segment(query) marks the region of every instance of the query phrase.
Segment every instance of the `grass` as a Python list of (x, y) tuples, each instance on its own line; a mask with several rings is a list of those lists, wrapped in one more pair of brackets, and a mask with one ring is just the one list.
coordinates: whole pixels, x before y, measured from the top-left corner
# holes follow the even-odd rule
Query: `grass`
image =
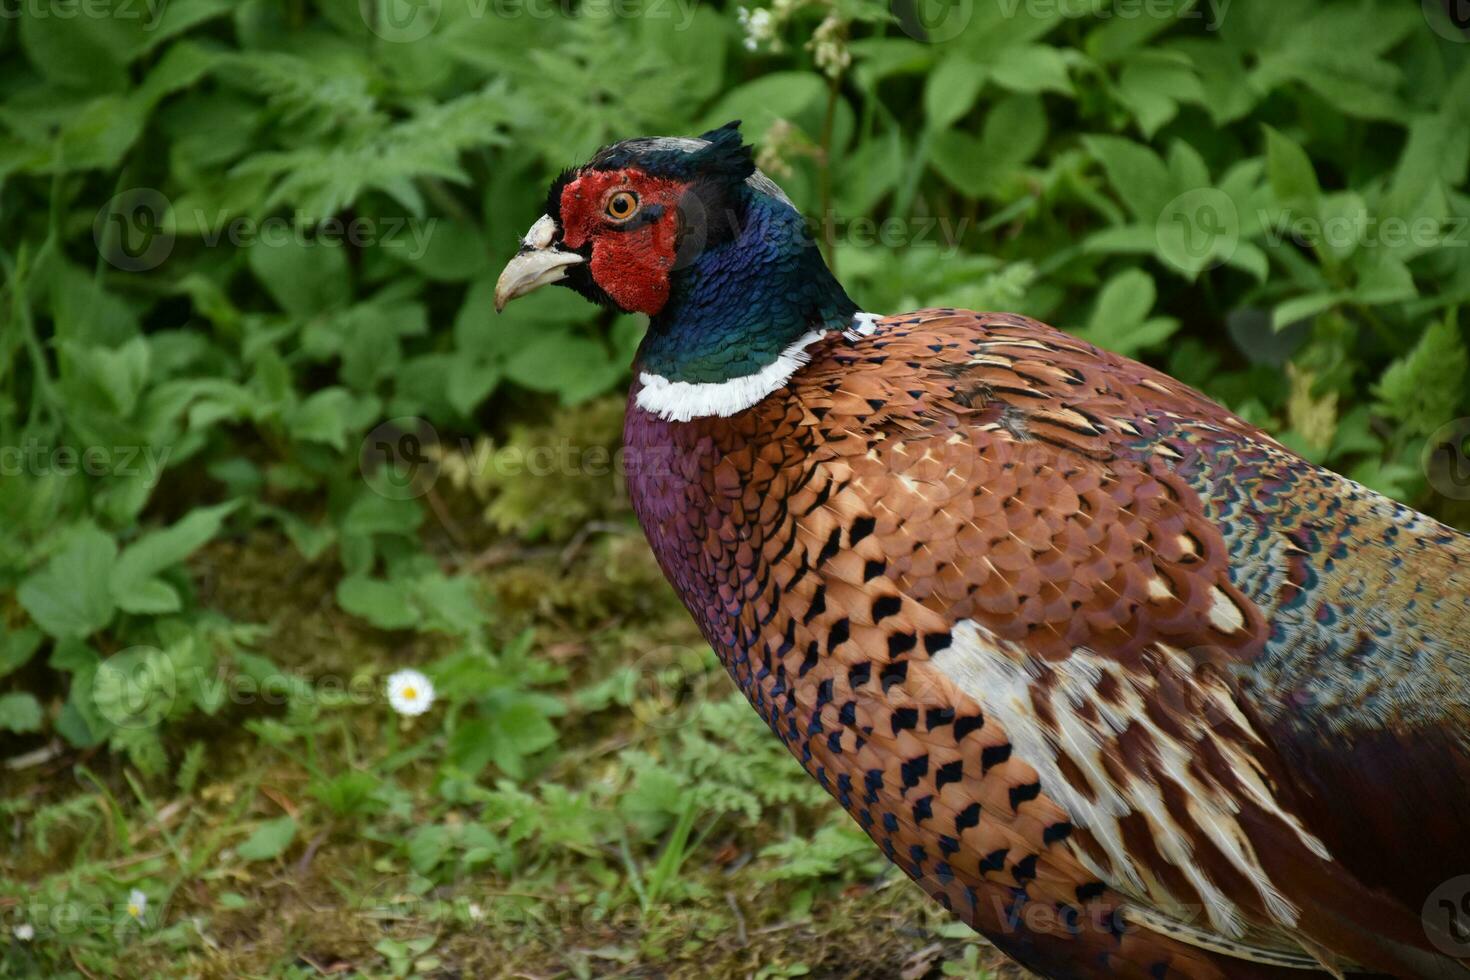
[[(476, 639), (371, 629), (334, 603), (335, 562), (303, 563), (283, 540), (266, 533), (214, 544), (191, 561), (191, 576), (207, 610), (218, 616), (224, 702), (212, 716), (195, 712), (166, 728), (166, 769), (148, 778), (119, 756), (30, 745), (0, 760), (0, 976), (395, 977), (968, 977), (1020, 975), (994, 951), (927, 902), (801, 771), (733, 688), (665, 583), (609, 477), (564, 477), (541, 493), (505, 494), (466, 465), (438, 485), (424, 544), (445, 569), (472, 571), (488, 625)], [(437, 704), (416, 720), (396, 717), (379, 694), (386, 674), (410, 664), (426, 670), (440, 688)], [(552, 422), (615, 437), (616, 415), (604, 403)], [(527, 429), (516, 437), (531, 443), (552, 433)], [(136, 890), (146, 907), (127, 909)]]

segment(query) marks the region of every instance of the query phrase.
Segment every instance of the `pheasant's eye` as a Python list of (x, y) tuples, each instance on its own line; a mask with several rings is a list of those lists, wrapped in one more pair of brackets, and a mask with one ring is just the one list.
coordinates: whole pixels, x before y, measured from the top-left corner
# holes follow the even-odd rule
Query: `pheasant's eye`
[(609, 198), (605, 207), (605, 212), (608, 217), (616, 221), (625, 221), (633, 216), (638, 208), (638, 197), (633, 191), (618, 191)]

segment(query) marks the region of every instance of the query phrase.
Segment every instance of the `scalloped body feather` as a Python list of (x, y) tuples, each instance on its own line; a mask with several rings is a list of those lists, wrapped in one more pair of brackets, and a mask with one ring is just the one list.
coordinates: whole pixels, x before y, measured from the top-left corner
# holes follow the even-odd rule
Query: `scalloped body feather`
[[(1290, 454), (1271, 439), (1172, 379), (1020, 316), (935, 309), (827, 334), (784, 385), (738, 413), (676, 422), (641, 409), (647, 387), (635, 384), (625, 430), (631, 460), (630, 493), (658, 560), (742, 691), (801, 763), (923, 889), (1029, 967), (1053, 977), (1269, 977), (1364, 972), (1464, 979), (1470, 970), (1427, 935), (1418, 904), (1449, 867), (1470, 867), (1470, 841), (1454, 825), (1470, 804), (1470, 539)], [(1361, 794), (1358, 772), (1397, 770), (1374, 797)]]

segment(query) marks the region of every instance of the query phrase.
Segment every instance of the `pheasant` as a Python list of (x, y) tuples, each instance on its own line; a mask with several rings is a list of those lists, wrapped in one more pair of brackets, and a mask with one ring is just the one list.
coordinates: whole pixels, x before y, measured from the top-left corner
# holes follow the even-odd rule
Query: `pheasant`
[(1361, 974), (1470, 979), (1470, 895), (1470, 791), (1470, 537), (1295, 455), (1265, 433), (1168, 376), (1021, 315), (942, 308), (881, 317), (860, 311), (825, 265), (793, 203), (761, 172), (734, 122), (699, 138), (634, 138), (607, 147), (551, 184), (545, 208), (498, 279), (496, 307), (551, 282), (651, 321), (637, 355), (624, 432), (633, 507), (661, 567), (738, 686), (805, 769), (923, 890), (1026, 967), (1046, 977), (1263, 978)]

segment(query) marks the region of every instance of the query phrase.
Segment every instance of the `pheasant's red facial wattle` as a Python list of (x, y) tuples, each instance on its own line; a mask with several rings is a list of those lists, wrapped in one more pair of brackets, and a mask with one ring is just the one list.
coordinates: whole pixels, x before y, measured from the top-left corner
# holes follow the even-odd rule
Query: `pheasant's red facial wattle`
[(564, 246), (579, 251), (591, 243), (590, 273), (596, 284), (625, 310), (655, 315), (664, 306), (670, 291), (670, 273), (675, 266), (678, 231), (678, 202), (686, 186), (679, 181), (651, 177), (633, 168), (611, 171), (587, 171), (565, 186), (561, 194), (560, 211)]

